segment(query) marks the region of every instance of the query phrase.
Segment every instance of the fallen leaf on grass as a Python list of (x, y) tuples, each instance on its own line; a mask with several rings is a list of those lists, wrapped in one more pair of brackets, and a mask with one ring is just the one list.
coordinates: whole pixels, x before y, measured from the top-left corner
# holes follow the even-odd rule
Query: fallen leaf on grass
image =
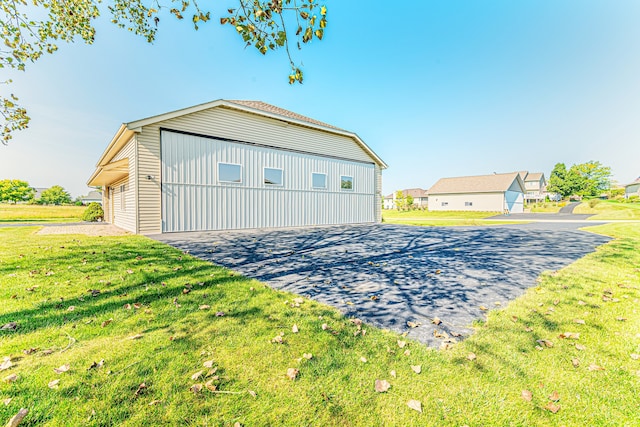
[(580, 363), (579, 359), (575, 358), (572, 358), (571, 362), (572, 364), (575, 368), (579, 367)]
[(6, 427), (17, 427), (22, 421), (28, 413), (28, 410), (24, 408), (21, 408), (18, 413), (11, 418), (6, 425)]
[(556, 402), (560, 400), (560, 397), (557, 391), (555, 389), (549, 397), (548, 396), (549, 400)]
[(8, 357), (4, 357), (3, 361), (0, 365), (0, 371), (2, 371), (11, 368), (13, 365), (10, 358)]
[(586, 350), (586, 347), (584, 345), (580, 344), (576, 344), (575, 346), (576, 350), (582, 351)]
[(295, 368), (288, 368), (286, 373), (287, 377), (291, 380), (295, 380), (299, 372), (299, 370)]
[(6, 406), (8, 406), (12, 400), (12, 398), (7, 398), (3, 400), (3, 404)]
[(143, 337), (145, 335), (141, 334), (137, 334), (128, 338), (130, 340), (137, 340)]
[(257, 398), (257, 394), (256, 392), (252, 390), (248, 390), (248, 392), (252, 397)]
[(71, 311), (70, 312), (75, 310), (76, 307), (74, 306), (69, 306), (67, 309), (67, 311)]
[(125, 308), (127, 310), (131, 310), (131, 304), (126, 304), (121, 307)]
[(134, 397), (137, 397), (142, 394), (147, 387), (145, 383), (141, 383), (134, 394)]
[(188, 389), (195, 394), (196, 394), (202, 391), (203, 387), (203, 384), (197, 383), (199, 384), (194, 384)]
[(367, 359), (365, 357), (361, 357), (360, 360), (362, 363), (367, 363)]
[(204, 371), (202, 370), (195, 373), (191, 376), (191, 379), (195, 381), (196, 380), (197, 380), (203, 375)]
[(149, 402), (148, 406), (154, 406), (158, 404), (162, 403), (162, 400), (157, 400), (158, 399), (154, 400), (151, 400), (153, 401)]
[(112, 318), (109, 319), (102, 322), (101, 327), (103, 328), (110, 324), (113, 320)]
[(522, 399), (523, 399), (528, 402), (530, 402), (532, 399), (532, 392), (528, 390), (522, 390), (521, 395)]
[(414, 400), (412, 399), (407, 402), (408, 407), (422, 413), (421, 401)]
[(559, 338), (564, 339), (579, 339), (580, 335), (579, 333), (568, 332), (564, 332), (559, 335)]
[(328, 325), (325, 323), (324, 322), (321, 326), (322, 330), (326, 330), (328, 329)]
[(211, 308), (210, 305), (209, 305), (204, 304), (199, 306), (199, 310), (207, 310)]
[(207, 368), (212, 368), (213, 366), (214, 361), (212, 360), (208, 360), (203, 363), (203, 366)]
[(471, 352), (471, 353), (468, 354), (466, 358), (470, 361), (472, 361), (476, 360), (477, 357), (476, 354)]
[(215, 381), (215, 379), (211, 379), (205, 383), (205, 386), (208, 390), (213, 392), (217, 390), (217, 387), (214, 383), (213, 385), (213, 381)]
[(57, 388), (59, 384), (60, 380), (58, 379), (51, 381), (48, 383), (48, 387), (52, 389)]
[(38, 348), (31, 348), (23, 350), (23, 353), (26, 355), (30, 355), (38, 351)]
[(411, 365), (411, 369), (417, 374), (420, 374), (421, 372), (421, 365)]
[(639, 360), (640, 358), (640, 354), (637, 354), (633, 353), (629, 356), (634, 360)]
[(18, 326), (17, 322), (10, 322), (8, 323), (3, 325), (0, 329), (3, 330), (16, 330)]
[(299, 330), (296, 324), (295, 323), (292, 327), (292, 333), (298, 333), (299, 331)]
[(217, 312), (216, 312), (215, 316), (218, 317), (223, 317), (227, 314), (225, 312), (219, 311)]
[(549, 411), (554, 414), (558, 412), (561, 408), (561, 407), (553, 402), (549, 402), (544, 408), (545, 410)]
[(408, 350), (405, 350), (403, 354), (406, 356), (409, 356), (410, 354), (410, 350), (406, 349)]
[(627, 318), (621, 317), (617, 317), (616, 320), (619, 321), (623, 322), (627, 320)]
[(17, 374), (14, 373), (4, 378), (3, 381), (7, 382), (8, 383), (15, 382), (18, 378)]
[(376, 378), (374, 388), (375, 386), (375, 391), (379, 393), (386, 392), (391, 386), (389, 382), (385, 380), (381, 380), (377, 379)]
[(303, 355), (303, 359), (304, 358), (308, 360), (311, 360), (313, 357), (314, 356), (310, 353), (304, 353)]
[(584, 325), (585, 323), (586, 322), (582, 319), (574, 319), (574, 323), (580, 324)]
[(390, 376), (394, 378), (396, 378), (396, 372), (395, 370), (391, 370), (390, 372)]
[(416, 322), (408, 321), (407, 324), (410, 328), (415, 328), (419, 327), (421, 323), (420, 322)]
[(532, 328), (528, 326), (524, 328), (525, 332), (532, 332), (533, 330), (533, 328)]
[(605, 368), (600, 366), (596, 364), (590, 364), (588, 368), (589, 371), (601, 371), (605, 370)]
[(98, 369), (102, 367), (103, 367), (104, 363), (104, 359), (103, 359), (98, 362), (95, 362), (95, 361), (89, 366), (88, 370), (94, 369)]
[(69, 371), (70, 367), (70, 365), (68, 364), (64, 364), (66, 365), (63, 365), (58, 368), (54, 368), (54, 372), (58, 374), (60, 374)]
[(554, 346), (553, 342), (550, 341), (545, 339), (536, 340), (536, 341), (540, 346), (544, 347), (551, 348)]
[(284, 340), (282, 336), (280, 335), (278, 335), (272, 339), (271, 342), (274, 343), (283, 344), (284, 342)]
[(407, 343), (404, 341), (398, 340), (397, 343), (399, 348), (403, 348), (405, 347)]

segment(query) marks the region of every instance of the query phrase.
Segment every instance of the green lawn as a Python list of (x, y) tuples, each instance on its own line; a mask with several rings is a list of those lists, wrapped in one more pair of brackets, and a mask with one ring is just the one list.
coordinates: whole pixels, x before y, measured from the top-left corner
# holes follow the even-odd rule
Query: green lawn
[(640, 203), (623, 203), (615, 201), (601, 201), (593, 207), (589, 207), (589, 202), (583, 202), (574, 209), (574, 213), (579, 214), (590, 214), (595, 215), (589, 219), (596, 220), (640, 220)]
[[(17, 321), (17, 330), (0, 330), (1, 367), (0, 378), (0, 423), (5, 423), (23, 407), (29, 410), (23, 425), (233, 425), (408, 426), (488, 426), (505, 425), (630, 426), (637, 423), (640, 382), (640, 310), (640, 224), (612, 224), (592, 229), (618, 238), (563, 270), (542, 275), (537, 286), (512, 303), (490, 312), (471, 338), (446, 351), (432, 350), (412, 341), (400, 349), (401, 336), (365, 325), (361, 328), (327, 306), (266, 287), (141, 236), (97, 237), (34, 234), (35, 227), (0, 229), (0, 326)], [(387, 380), (392, 387), (382, 394), (374, 391), (375, 379)], [(421, 402), (422, 414), (408, 407), (409, 399)], [(295, 381), (286, 377), (289, 368), (299, 370)], [(410, 366), (421, 366), (421, 373), (415, 373)]]
[(525, 209), (529, 209), (533, 213), (557, 213), (562, 207), (567, 204), (564, 202), (543, 202), (541, 203), (537, 203), (526, 205)]
[(383, 222), (387, 223), (396, 224), (427, 226), (472, 226), (489, 225), (508, 224), (515, 222), (509, 221), (506, 215), (504, 221), (488, 220), (483, 220), (501, 213), (497, 212), (452, 211), (438, 211), (414, 210), (410, 211), (382, 210)]
[(86, 208), (85, 206), (51, 206), (20, 204), (12, 204), (0, 203), (0, 223), (7, 222), (17, 223), (40, 222), (73, 222), (80, 221), (82, 214)]

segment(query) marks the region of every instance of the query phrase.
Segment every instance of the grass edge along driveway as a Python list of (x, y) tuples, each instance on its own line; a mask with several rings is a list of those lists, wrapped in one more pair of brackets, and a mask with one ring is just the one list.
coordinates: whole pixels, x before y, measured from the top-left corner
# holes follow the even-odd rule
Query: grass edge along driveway
[[(15, 321), (18, 329), (0, 331), (2, 367), (0, 374), (0, 422), (6, 422), (22, 408), (29, 409), (24, 424), (143, 425), (173, 424), (256, 425), (632, 425), (636, 422), (640, 347), (638, 301), (640, 297), (640, 227), (636, 224), (611, 224), (591, 229), (617, 238), (567, 268), (540, 276), (540, 284), (507, 306), (489, 312), (472, 337), (446, 351), (436, 351), (392, 333), (376, 329), (344, 317), (331, 308), (278, 291), (140, 236), (105, 237), (33, 235), (34, 228), (0, 229), (0, 326)], [(390, 386), (386, 392), (376, 392), (375, 380), (386, 381)]]

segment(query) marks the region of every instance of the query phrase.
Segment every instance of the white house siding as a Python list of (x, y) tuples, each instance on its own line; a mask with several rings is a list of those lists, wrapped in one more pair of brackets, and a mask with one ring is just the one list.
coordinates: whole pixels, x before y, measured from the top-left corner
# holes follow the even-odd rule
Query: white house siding
[[(495, 193), (479, 193), (457, 194), (433, 194), (429, 195), (429, 204), (428, 206), (430, 211), (475, 211), (502, 212), (504, 208), (504, 194), (500, 192)], [(471, 202), (471, 207), (465, 204)], [(442, 205), (446, 202), (446, 206)]]
[(382, 219), (382, 203), (383, 199), (382, 190), (382, 170), (379, 165), (375, 165), (375, 192), (376, 196), (375, 201), (375, 221), (380, 222)]
[[(370, 222), (376, 221), (377, 182), (375, 166), (371, 163), (355, 162), (237, 143), (167, 131), (162, 131), (161, 139), (162, 177), (162, 232), (298, 226)], [(241, 183), (220, 182), (217, 175), (219, 162), (241, 165)], [(263, 167), (283, 169), (283, 186), (266, 185), (263, 181)], [(312, 189), (311, 172), (327, 173), (327, 190)], [(340, 190), (340, 177), (344, 175), (353, 177), (354, 190)]]
[[(136, 141), (133, 137), (117, 154), (111, 161), (114, 162), (127, 158), (129, 159), (129, 175), (123, 179), (110, 185), (108, 207), (110, 213), (106, 216), (107, 220), (111, 220), (113, 224), (126, 230), (137, 233), (136, 201)], [(121, 190), (124, 185), (124, 196)]]
[(630, 185), (625, 188), (625, 197), (628, 198), (635, 195), (640, 197), (640, 183), (636, 184), (634, 184)]
[[(137, 137), (138, 144), (139, 202), (139, 231), (142, 235), (162, 232), (161, 202), (160, 128), (194, 133), (203, 135), (229, 139), (307, 152), (312, 151), (321, 154), (368, 162), (372, 162), (370, 156), (351, 138), (313, 129), (226, 108), (213, 108), (143, 127)], [(151, 176), (151, 180), (145, 178)]]

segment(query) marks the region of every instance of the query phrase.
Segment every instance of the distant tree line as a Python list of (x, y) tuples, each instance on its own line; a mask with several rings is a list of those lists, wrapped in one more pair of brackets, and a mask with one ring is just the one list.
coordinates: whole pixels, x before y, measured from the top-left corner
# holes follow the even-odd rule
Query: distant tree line
[[(74, 203), (71, 196), (62, 186), (55, 185), (43, 191), (37, 201), (34, 197), (37, 191), (30, 186), (28, 182), (20, 180), (8, 179), (0, 180), (0, 202), (8, 202), (12, 203), (25, 202), (50, 205), (61, 205)], [(76, 203), (82, 204), (81, 200)]]
[(547, 192), (560, 194), (563, 198), (575, 195), (585, 197), (597, 197), (608, 191), (611, 186), (611, 168), (603, 165), (597, 161), (591, 161), (581, 164), (574, 164), (568, 170), (564, 163), (557, 163), (552, 170), (547, 188)]

